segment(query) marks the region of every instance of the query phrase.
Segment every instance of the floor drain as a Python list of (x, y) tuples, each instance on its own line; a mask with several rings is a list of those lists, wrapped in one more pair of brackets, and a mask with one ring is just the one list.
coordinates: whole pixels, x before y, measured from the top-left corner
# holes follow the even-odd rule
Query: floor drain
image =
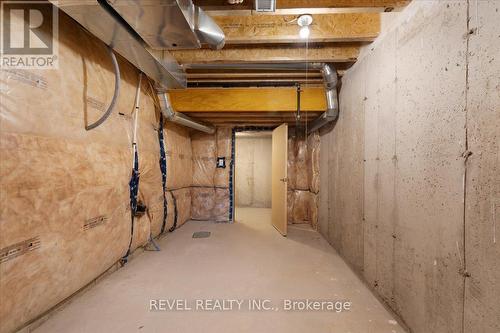
[(206, 238), (210, 237), (210, 234), (212, 233), (205, 231), (201, 231), (199, 232), (194, 232), (192, 236), (192, 238)]

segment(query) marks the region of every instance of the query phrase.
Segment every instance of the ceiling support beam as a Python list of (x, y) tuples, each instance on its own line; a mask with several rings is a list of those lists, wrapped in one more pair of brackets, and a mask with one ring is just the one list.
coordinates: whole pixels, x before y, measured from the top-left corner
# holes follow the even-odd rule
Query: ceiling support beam
[(320, 47), (314, 46), (307, 49), (304, 47), (252, 47), (232, 48), (227, 48), (220, 50), (210, 50), (206, 49), (169, 51), (180, 64), (192, 63), (205, 63), (216, 62), (231, 63), (274, 62), (278, 63), (289, 62), (304, 62), (308, 61), (317, 62), (331, 62), (335, 63), (342, 62), (355, 62), (359, 54), (359, 47), (357, 46), (342, 44), (338, 46), (333, 46), (329, 45)]
[[(296, 101), (296, 87), (288, 88), (230, 88), (226, 89), (222, 88), (201, 89), (197, 88), (181, 90), (173, 90), (169, 92), (170, 97), (173, 107), (176, 111), (185, 113), (194, 112), (295, 112), (297, 108)], [(326, 110), (325, 93), (323, 86), (302, 88), (301, 97), (301, 112), (316, 111)]]

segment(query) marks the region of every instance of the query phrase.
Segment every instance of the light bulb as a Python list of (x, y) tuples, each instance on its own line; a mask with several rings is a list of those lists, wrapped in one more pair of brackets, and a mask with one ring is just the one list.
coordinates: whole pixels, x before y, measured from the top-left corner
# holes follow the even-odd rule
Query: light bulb
[(310, 30), (308, 26), (304, 26), (300, 29), (299, 34), (299, 36), (304, 39), (306, 39), (308, 38), (310, 34)]

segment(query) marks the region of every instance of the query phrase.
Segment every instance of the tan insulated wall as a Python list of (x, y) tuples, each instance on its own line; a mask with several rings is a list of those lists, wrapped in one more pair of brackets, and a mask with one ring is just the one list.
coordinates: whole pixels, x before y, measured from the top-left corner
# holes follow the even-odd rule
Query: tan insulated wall
[(498, 136), (500, 132), (499, 67), (499, 10), (497, 1), (413, 1), (400, 15), (394, 26), (365, 49), (360, 59), (343, 77), (340, 98), (340, 117), (333, 129), (321, 131), (320, 184), (328, 184), (328, 190), (320, 191), (319, 230), (414, 332), (498, 332), (500, 328), (499, 300), (500, 296), (500, 244), (495, 240), (500, 182)]
[(193, 163), (190, 133), (189, 129), (167, 122), (165, 124), (164, 137), (165, 151), (167, 159), (167, 189), (168, 211), (168, 221), (166, 230), (172, 227), (174, 223), (175, 210), (177, 210), (177, 226), (180, 226), (191, 218), (191, 185), (193, 180), (192, 167)]
[[(111, 266), (126, 253), (130, 237), (129, 181), (132, 167), (131, 135), (134, 100), (139, 73), (124, 61), (119, 61), (122, 77), (120, 95), (114, 112), (102, 126), (87, 132), (83, 126), (101, 117), (112, 96), (114, 77), (109, 57), (103, 44), (83, 31), (78, 25), (60, 13), (59, 46), (59, 70), (1, 70), (0, 150), (0, 248), (3, 253), (10, 249), (27, 248), (32, 249), (0, 263), (0, 332), (12, 332), (77, 291)], [(164, 215), (157, 131), (158, 125), (152, 98), (146, 94), (149, 86), (143, 81), (141, 100), (138, 139), (140, 162), (140, 184), (139, 199), (149, 207), (149, 213), (136, 220), (133, 248), (146, 244), (150, 234), (157, 235)], [(189, 153), (183, 166), (170, 163), (169, 176), (171, 186), (174, 181), (183, 186), (191, 183), (190, 172), (183, 171), (191, 163)], [(167, 141), (182, 142), (190, 148), (190, 140), (184, 131), (170, 127), (166, 132)], [(190, 193), (185, 191), (178, 198), (183, 222), (189, 217)], [(176, 135), (182, 136), (180, 140), (171, 139)]]
[[(229, 221), (229, 171), (231, 155), (231, 128), (220, 127), (214, 134), (207, 134), (199, 132), (193, 132), (191, 136), (192, 158), (192, 176), (191, 199), (192, 206), (191, 211), (191, 218), (197, 220), (204, 220), (225, 221)], [(225, 157), (226, 161), (226, 168), (216, 168), (217, 157)]]
[(314, 132), (306, 138), (299, 136), (290, 136), (288, 140), (288, 165), (287, 169), (288, 177), (288, 191), (287, 195), (288, 203), (288, 224), (299, 223), (308, 223), (316, 227), (318, 220), (318, 204), (319, 182), (319, 168), (320, 138), (318, 132)]

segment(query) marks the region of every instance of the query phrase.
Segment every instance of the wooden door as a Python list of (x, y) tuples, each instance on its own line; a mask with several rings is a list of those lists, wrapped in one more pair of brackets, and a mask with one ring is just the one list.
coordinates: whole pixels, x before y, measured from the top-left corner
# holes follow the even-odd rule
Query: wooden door
[(287, 124), (283, 124), (273, 130), (272, 137), (272, 224), (283, 236), (287, 236), (287, 180), (288, 136), (288, 128)]

